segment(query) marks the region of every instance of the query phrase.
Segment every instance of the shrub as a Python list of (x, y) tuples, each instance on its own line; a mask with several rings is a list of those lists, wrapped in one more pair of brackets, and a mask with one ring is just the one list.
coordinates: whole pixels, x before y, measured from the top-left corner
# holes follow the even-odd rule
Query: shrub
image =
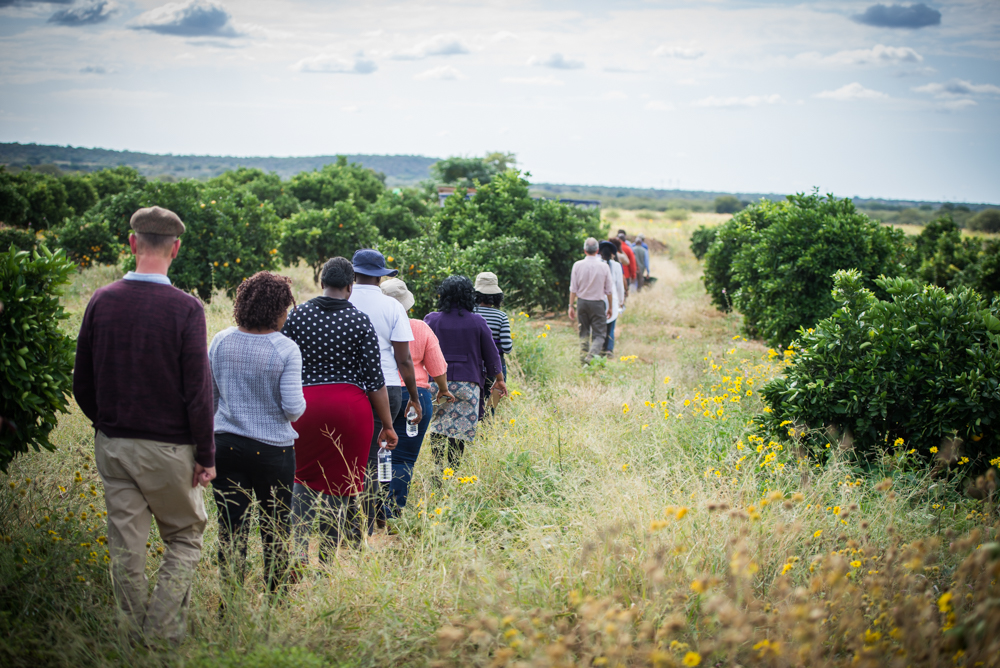
[(32, 228), (42, 230), (61, 224), (64, 218), (74, 214), (68, 203), (68, 193), (59, 178), (26, 168), (17, 174), (0, 173), (0, 192), (11, 198), (9, 203), (0, 204), (0, 215), (4, 215), (4, 222), (9, 225)]
[(539, 253), (528, 254), (532, 249), (526, 241), (518, 237), (501, 236), (496, 238), (480, 240), (463, 252), (464, 260), (469, 267), (469, 278), (474, 279), (475, 275), (483, 271), (491, 271), (497, 275), (500, 287), (504, 292), (504, 307), (512, 309), (528, 309), (542, 302), (545, 289), (546, 261)]
[(918, 265), (915, 274), (921, 281), (942, 287), (958, 287), (965, 286), (974, 287), (976, 271), (973, 267), (978, 261), (981, 248), (981, 240), (977, 238), (963, 238), (957, 225), (949, 215), (928, 223), (914, 243)]
[(1000, 210), (996, 209), (985, 209), (969, 219), (967, 225), (970, 230), (980, 231), (990, 233), (1000, 233)]
[(122, 248), (104, 220), (91, 214), (69, 219), (57, 230), (59, 246), (65, 251), (66, 255), (82, 268), (97, 264), (111, 265), (117, 263), (121, 254)]
[(62, 286), (68, 283), (75, 265), (59, 250), (52, 254), (43, 244), (31, 253), (13, 248), (0, 254), (0, 300), (4, 308), (0, 324), (0, 415), (15, 422), (18, 431), (0, 430), (0, 470), (5, 471), (15, 454), (27, 451), (29, 447), (55, 449), (48, 437), (57, 424), (57, 413), (67, 411), (74, 356), (74, 341), (59, 330), (59, 321), (67, 318), (59, 299)]
[(739, 211), (743, 208), (743, 204), (737, 197), (730, 195), (725, 195), (716, 198), (714, 203), (715, 213), (735, 213)]
[(296, 174), (289, 182), (287, 190), (309, 208), (321, 209), (333, 207), (335, 203), (352, 199), (359, 211), (366, 211), (369, 205), (375, 202), (384, 190), (384, 183), (374, 171), (356, 163), (349, 164), (344, 156), (338, 156), (335, 164), (325, 165), (322, 169)]
[(791, 342), (800, 326), (808, 327), (833, 313), (836, 307), (831, 294), (833, 273), (842, 269), (858, 269), (869, 288), (875, 289), (874, 279), (880, 275), (895, 276), (902, 272), (900, 257), (904, 235), (899, 230), (882, 226), (856, 210), (851, 200), (820, 196), (815, 193), (789, 196), (785, 201), (776, 203), (764, 200), (749, 208), (766, 219), (767, 225), (748, 225), (732, 258), (732, 275), (739, 287), (730, 292), (734, 306), (743, 316), (743, 327), (748, 335), (778, 345)]
[(303, 260), (312, 268), (314, 281), (318, 283), (321, 267), (330, 257), (339, 256), (350, 258), (357, 249), (373, 247), (377, 243), (378, 235), (374, 226), (363, 217), (355, 206), (353, 199), (335, 202), (331, 207), (318, 210), (305, 210), (295, 214), (287, 221), (281, 243), (281, 253), (288, 264)]
[(697, 228), (691, 235), (691, 243), (690, 248), (692, 252), (698, 260), (702, 260), (705, 256), (709, 248), (715, 240), (718, 231), (718, 227), (709, 227), (702, 225)]
[(37, 239), (35, 234), (30, 231), (11, 227), (0, 227), (0, 251), (4, 251), (13, 245), (16, 249), (28, 251), (33, 250), (37, 244)]
[(85, 175), (95, 190), (99, 199), (105, 198), (133, 188), (142, 188), (146, 183), (146, 179), (134, 168), (122, 165), (114, 168), (107, 168)]
[(685, 221), (689, 219), (690, 213), (687, 209), (679, 208), (669, 208), (664, 213), (664, 217), (673, 221)]
[(379, 247), (386, 257), (387, 263), (390, 267), (399, 269), (398, 278), (406, 282), (408, 289), (414, 294), (415, 302), (411, 310), (411, 317), (419, 318), (436, 309), (437, 298), (436, 293), (437, 287), (443, 279), (452, 274), (461, 274), (474, 278), (473, 268), (467, 264), (463, 251), (457, 244), (438, 241), (435, 229), (429, 234), (403, 240), (390, 239), (381, 241)]
[(407, 239), (424, 233), (431, 218), (435, 212), (434, 206), (425, 199), (420, 191), (411, 188), (383, 192), (379, 198), (368, 210), (366, 214), (368, 219), (382, 237), (388, 239)]
[[(907, 278), (880, 278), (875, 281), (892, 299), (882, 302), (865, 285), (864, 277), (858, 270), (838, 271), (834, 278), (836, 311), (811, 330), (801, 330), (794, 362), (783, 377), (772, 380), (761, 391), (772, 411), (766, 418), (773, 427), (790, 420), (798, 427), (809, 427), (811, 444), (821, 447), (828, 439), (827, 428), (846, 435), (859, 459), (874, 460), (899, 439), (929, 459), (934, 451), (948, 464), (965, 455), (981, 468), (1000, 453), (1000, 445), (994, 426), (1000, 414), (1000, 302), (989, 305), (973, 291), (964, 289), (949, 293), (937, 286), (923, 286)], [(958, 438), (959, 452), (945, 446)]]
[(716, 228), (716, 240), (708, 248), (704, 257), (703, 281), (713, 303), (719, 310), (728, 311), (732, 309), (732, 295), (741, 285), (734, 275), (732, 265), (735, 254), (748, 243), (754, 231), (766, 228), (771, 222), (769, 203), (763, 200), (760, 204), (750, 206)]
[(239, 188), (247, 189), (256, 195), (261, 202), (266, 201), (272, 204), (277, 215), (284, 220), (301, 209), (301, 204), (295, 196), (286, 192), (285, 185), (279, 175), (254, 168), (239, 168), (236, 170), (228, 171), (208, 181), (207, 186), (233, 190)]

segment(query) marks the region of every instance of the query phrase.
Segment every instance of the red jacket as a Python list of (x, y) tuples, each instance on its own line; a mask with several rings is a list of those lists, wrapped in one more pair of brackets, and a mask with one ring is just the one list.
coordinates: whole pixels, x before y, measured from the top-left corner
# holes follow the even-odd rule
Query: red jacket
[(636, 277), (637, 268), (636, 259), (634, 253), (626, 242), (622, 242), (622, 251), (628, 259), (629, 263), (627, 266), (623, 265), (623, 272), (625, 280), (634, 280)]

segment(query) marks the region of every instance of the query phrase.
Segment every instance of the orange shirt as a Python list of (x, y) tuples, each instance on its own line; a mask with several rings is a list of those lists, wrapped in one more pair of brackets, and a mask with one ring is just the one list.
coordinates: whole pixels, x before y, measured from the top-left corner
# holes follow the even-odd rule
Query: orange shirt
[(409, 319), (414, 339), (408, 343), (414, 366), (416, 383), (419, 388), (429, 389), (430, 378), (442, 375), (447, 372), (447, 364), (442, 353), (438, 339), (429, 326), (421, 320)]

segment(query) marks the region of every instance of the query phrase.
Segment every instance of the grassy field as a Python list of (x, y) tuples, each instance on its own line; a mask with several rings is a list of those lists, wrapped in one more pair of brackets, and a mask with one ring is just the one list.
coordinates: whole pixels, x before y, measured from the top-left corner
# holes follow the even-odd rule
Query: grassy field
[[(257, 538), (251, 546), (252, 573), (245, 589), (231, 596), (226, 617), (216, 614), (222, 593), (213, 559), (217, 532), (210, 522), (192, 601), (188, 640), (165, 654), (132, 648), (116, 628), (104, 561), (102, 495), (92, 458), (92, 430), (76, 408), (63, 418), (54, 439), (60, 450), (20, 457), (1, 482), (0, 661), (3, 665), (259, 666), (284, 665), (393, 666), (997, 665), (1000, 652), (995, 513), (990, 504), (962, 497), (899, 457), (875, 473), (856, 470), (845, 450), (820, 468), (788, 439), (761, 437), (752, 420), (763, 408), (756, 391), (795, 356), (739, 337), (739, 318), (712, 309), (699, 280), (700, 268), (686, 247), (691, 229), (727, 216), (696, 213), (683, 223), (622, 211), (611, 223), (663, 242), (652, 260), (655, 286), (627, 302), (614, 359), (585, 370), (579, 364), (576, 332), (565, 317), (514, 317), (515, 351), (511, 365), (513, 395), (484, 426), (453, 479), (433, 481), (428, 451), (422, 454), (398, 536), (375, 535), (363, 551), (342, 550), (331, 565), (313, 564), (305, 579), (276, 600), (265, 597)], [(116, 277), (110, 269), (85, 270), (65, 295), (74, 332), (91, 291)], [(210, 335), (231, 324), (231, 302), (219, 295), (207, 308)], [(306, 268), (289, 269), (300, 302), (318, 293)], [(154, 580), (161, 546), (155, 535), (150, 542), (148, 573)], [(985, 639), (978, 645), (957, 634), (957, 629), (978, 628)]]

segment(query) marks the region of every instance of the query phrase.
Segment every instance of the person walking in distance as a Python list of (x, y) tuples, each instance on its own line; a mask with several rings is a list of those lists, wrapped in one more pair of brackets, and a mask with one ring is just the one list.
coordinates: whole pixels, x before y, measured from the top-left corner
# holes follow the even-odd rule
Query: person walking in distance
[(635, 285), (637, 280), (637, 260), (632, 248), (628, 243), (626, 233), (624, 229), (617, 230), (617, 237), (620, 243), (620, 249), (628, 261), (623, 263), (623, 270), (626, 289), (626, 294), (628, 294), (630, 287)]
[(612, 296), (613, 288), (611, 272), (608, 265), (597, 256), (599, 246), (596, 238), (590, 237), (584, 243), (585, 258), (574, 263), (571, 274), (568, 314), (571, 320), (578, 319), (581, 344), (581, 362), (586, 365), (595, 357), (602, 354), (607, 333), (607, 321), (612, 315)]
[[(132, 637), (144, 636), (148, 641), (180, 642), (184, 634), (186, 613), (207, 519), (202, 489), (216, 477), (212, 385), (207, 348), (206, 322), (201, 301), (171, 286), (166, 273), (178, 253), (185, 226), (175, 213), (156, 206), (137, 210), (131, 218), (130, 250), (136, 257), (136, 268), (121, 279), (96, 291), (87, 306), (78, 338), (73, 386), (75, 399), (95, 428), (95, 461), (104, 485), (112, 581), (117, 601)], [(151, 596), (145, 574), (147, 542), (154, 517), (166, 551)]]
[(611, 313), (608, 317), (607, 326), (607, 332), (603, 352), (606, 357), (610, 358), (614, 352), (616, 324), (624, 303), (625, 295), (623, 273), (623, 267), (617, 259), (617, 246), (610, 241), (602, 241), (598, 244), (602, 262), (608, 265), (612, 275), (612, 292)]
[[(376, 525), (385, 527), (387, 498), (389, 485), (378, 482), (377, 471), (377, 459), (380, 445), (378, 435), (383, 427), (390, 428), (402, 407), (405, 416), (412, 407), (416, 413), (415, 423), (421, 422), (422, 412), (409, 345), (414, 338), (406, 312), (400, 302), (382, 293), (379, 284), (383, 276), (395, 277), (399, 271), (386, 268), (384, 256), (378, 250), (362, 249), (354, 253), (352, 263), (355, 274), (355, 284), (348, 301), (355, 307), (368, 316), (378, 337), (381, 363), (390, 404), (390, 421), (384, 425), (377, 413), (373, 413), (374, 427), (366, 472), (366, 481), (362, 504), (368, 523), (368, 535), (372, 534)], [(402, 386), (407, 388), (408, 398), (406, 405), (402, 406)]]

